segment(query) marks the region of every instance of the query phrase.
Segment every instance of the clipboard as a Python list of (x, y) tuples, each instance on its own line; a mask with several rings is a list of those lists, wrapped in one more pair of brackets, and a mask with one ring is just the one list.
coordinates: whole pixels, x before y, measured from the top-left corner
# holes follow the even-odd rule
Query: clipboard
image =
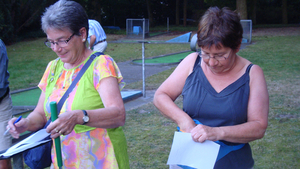
[(50, 133), (48, 133), (47, 134), (46, 129), (41, 129), (39, 130), (25, 139), (14, 145), (8, 149), (0, 153), (0, 160), (10, 158), (15, 155), (23, 152), (30, 149), (40, 145), (43, 144), (53, 140), (50, 137)]

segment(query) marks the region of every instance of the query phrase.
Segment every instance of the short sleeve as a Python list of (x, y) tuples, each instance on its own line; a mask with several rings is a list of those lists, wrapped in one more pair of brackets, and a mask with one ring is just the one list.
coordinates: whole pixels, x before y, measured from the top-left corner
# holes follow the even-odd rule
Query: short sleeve
[(99, 55), (101, 56), (97, 57), (94, 66), (94, 85), (96, 89), (97, 90), (98, 90), (100, 85), (100, 81), (104, 78), (109, 77), (113, 77), (117, 78), (120, 90), (122, 90), (125, 85), (125, 83), (121, 74), (120, 70), (117, 65), (115, 61), (110, 56), (106, 55)]
[(47, 67), (40, 82), (39, 82), (38, 86), (41, 90), (45, 92), (46, 91), (47, 81), (50, 71), (50, 68), (53, 61), (52, 61), (50, 62), (49, 62)]

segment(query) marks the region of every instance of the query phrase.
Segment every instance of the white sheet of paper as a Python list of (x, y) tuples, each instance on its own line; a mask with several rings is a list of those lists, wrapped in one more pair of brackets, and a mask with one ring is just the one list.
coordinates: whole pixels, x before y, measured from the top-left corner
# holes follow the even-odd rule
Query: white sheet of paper
[(51, 134), (49, 133), (48, 132), (47, 134), (46, 129), (42, 129), (31, 135), (25, 139), (11, 147), (5, 152), (1, 154), (0, 155), (0, 156), (9, 157), (20, 152), (22, 152), (28, 149), (41, 144), (47, 142), (47, 140), (45, 141), (40, 141), (42, 140)]
[(195, 168), (200, 169), (213, 169), (214, 165), (216, 161), (220, 146), (220, 145), (208, 140), (203, 143), (201, 143), (193, 141), (190, 133), (176, 132), (175, 132), (172, 145), (167, 164), (170, 165), (184, 165)]

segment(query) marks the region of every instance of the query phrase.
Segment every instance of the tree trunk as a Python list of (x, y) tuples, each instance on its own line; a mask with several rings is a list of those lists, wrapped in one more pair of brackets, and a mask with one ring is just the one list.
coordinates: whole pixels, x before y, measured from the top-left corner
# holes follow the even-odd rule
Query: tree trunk
[(187, 16), (187, 0), (184, 0), (183, 9), (183, 26), (186, 26)]
[(176, 0), (176, 25), (179, 25), (180, 18), (179, 17), (179, 0)]
[(288, 20), (287, 7), (287, 0), (282, 0), (282, 24), (288, 24)]
[(252, 4), (251, 9), (251, 17), (253, 25), (256, 25), (256, 8), (257, 0), (252, 0), (251, 6)]
[(151, 27), (155, 26), (153, 20), (153, 15), (152, 11), (151, 4), (150, 0), (146, 0), (147, 6), (148, 15), (149, 21), (149, 26)]
[(237, 12), (239, 13), (240, 17), (240, 19), (245, 19), (249, 18), (247, 16), (247, 1), (245, 0), (236, 0), (236, 4)]
[(102, 23), (101, 10), (101, 3), (97, 1), (91, 1), (92, 7), (94, 7), (90, 10), (93, 10), (93, 15), (89, 16), (92, 20), (93, 19), (97, 20), (100, 24)]

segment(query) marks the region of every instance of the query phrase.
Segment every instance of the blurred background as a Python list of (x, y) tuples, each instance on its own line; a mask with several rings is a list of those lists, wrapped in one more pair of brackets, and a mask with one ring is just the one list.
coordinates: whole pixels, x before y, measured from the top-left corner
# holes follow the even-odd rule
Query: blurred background
[[(166, 27), (168, 19), (169, 25), (184, 26), (196, 26), (201, 16), (209, 6), (227, 7), (240, 13), (241, 19), (251, 19), (253, 26), (266, 25), (282, 24), (284, 25), (289, 24), (300, 25), (300, 12), (298, 8), (300, 5), (300, 0), (213, 0), (75, 0), (85, 8), (89, 18), (98, 20), (103, 27), (117, 26), (121, 29), (126, 29), (126, 19), (131, 18), (142, 18), (149, 19), (150, 28), (162, 26)], [(21, 40), (31, 38), (41, 37), (45, 36), (40, 27), (40, 18), (46, 7), (56, 2), (58, 0), (0, 0), (0, 38), (8, 45)], [(114, 30), (107, 29), (106, 33), (114, 33)]]

